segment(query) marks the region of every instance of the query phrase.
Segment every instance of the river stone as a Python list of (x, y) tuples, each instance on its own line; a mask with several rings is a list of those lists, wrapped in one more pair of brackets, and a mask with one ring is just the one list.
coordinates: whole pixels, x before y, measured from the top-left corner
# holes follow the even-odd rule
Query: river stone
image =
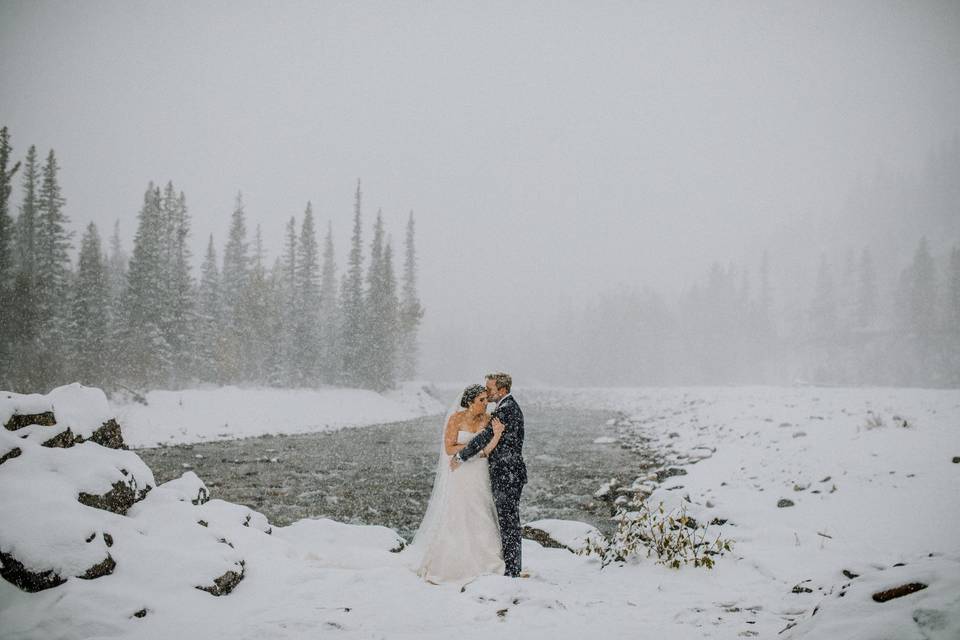
[(1, 456), (0, 457), (0, 465), (7, 461), (20, 455), (21, 455), (22, 451), (19, 447), (14, 447)]
[[(113, 512), (122, 515), (126, 515), (127, 511), (136, 503), (144, 499), (152, 487), (148, 485), (142, 490), (138, 490), (137, 481), (132, 475), (127, 481), (119, 480), (112, 485), (112, 489), (101, 495), (80, 492), (77, 499), (81, 503), (88, 506)], [(126, 470), (122, 470), (125, 475), (129, 475)]]
[(927, 585), (922, 583), (910, 583), (872, 594), (872, 599), (877, 602), (881, 603), (908, 595), (927, 588)]
[(229, 570), (219, 577), (214, 579), (214, 584), (211, 586), (196, 586), (195, 588), (208, 592), (215, 596), (227, 595), (237, 586), (244, 577), (245, 573), (245, 561), (241, 560), (238, 562), (240, 569), (239, 573), (233, 570)]
[(77, 576), (78, 578), (85, 579), (95, 579), (103, 576), (112, 574), (116, 566), (116, 563), (108, 552), (106, 559), (94, 565), (88, 569), (81, 575)]
[(44, 571), (34, 572), (26, 569), (22, 563), (15, 559), (12, 555), (0, 552), (0, 576), (24, 591), (32, 593), (55, 587), (67, 581), (56, 573), (52, 568)]
[(43, 442), (42, 441), (42, 446), (52, 448), (68, 448), (79, 442), (83, 441), (83, 437), (75, 436), (70, 428), (68, 427), (59, 433)]
[(657, 481), (662, 482), (666, 479), (671, 477), (678, 476), (687, 475), (687, 471), (685, 469), (677, 467), (670, 467), (668, 468), (659, 470), (656, 472), (657, 476)]
[(89, 440), (108, 448), (128, 450), (123, 440), (122, 432), (120, 426), (114, 418), (112, 418), (105, 422), (90, 436)]
[(38, 424), (44, 426), (54, 426), (56, 423), (54, 413), (51, 411), (34, 414), (14, 414), (4, 425), (7, 430), (14, 431), (29, 425)]

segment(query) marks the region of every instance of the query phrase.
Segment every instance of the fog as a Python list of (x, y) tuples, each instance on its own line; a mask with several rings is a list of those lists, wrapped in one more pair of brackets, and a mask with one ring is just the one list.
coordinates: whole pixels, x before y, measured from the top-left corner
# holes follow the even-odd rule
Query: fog
[[(1, 2), (0, 7), (0, 123), (9, 127), (18, 158), (30, 144), (58, 152), (67, 213), (76, 232), (93, 220), (106, 236), (118, 218), (125, 243), (131, 243), (146, 183), (172, 181), (184, 191), (193, 223), (191, 239), (197, 267), (210, 233), (222, 247), (236, 193), (242, 190), (250, 228), (260, 223), (271, 260), (280, 253), (284, 222), (312, 202), (320, 230), (332, 221), (341, 274), (351, 228), (354, 187), (362, 180), (366, 242), (378, 208), (396, 244), (410, 210), (416, 215), (420, 297), (425, 307), (419, 376), (434, 380), (473, 380), (490, 370), (508, 370), (522, 383), (631, 384), (812, 382), (951, 384), (960, 367), (948, 361), (936, 379), (918, 378), (923, 356), (900, 375), (863, 376), (877, 364), (858, 362), (856, 342), (818, 341), (807, 324), (822, 258), (833, 268), (831, 287), (842, 317), (863, 248), (872, 249), (884, 318), (870, 326), (878, 332), (896, 324), (895, 286), (926, 235), (938, 274), (938, 308), (949, 325), (948, 252), (960, 242), (960, 4), (953, 2), (634, 3), (308, 2)], [(763, 252), (768, 254), (771, 320), (781, 337), (775, 352), (734, 314), (717, 333), (681, 323), (718, 306), (689, 300), (691, 287), (735, 282), (737, 297), (757, 298)], [(841, 360), (848, 373), (832, 376)]]

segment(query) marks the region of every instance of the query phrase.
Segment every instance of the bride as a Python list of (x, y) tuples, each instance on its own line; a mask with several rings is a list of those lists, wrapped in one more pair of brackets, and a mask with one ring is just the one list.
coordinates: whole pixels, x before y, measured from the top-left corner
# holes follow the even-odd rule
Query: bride
[(484, 574), (503, 575), (505, 570), (496, 508), (492, 496), (487, 457), (496, 446), (503, 432), (503, 425), (498, 419), (493, 421), (494, 437), (482, 452), (453, 471), (449, 467), (450, 457), (458, 452), (490, 422), (491, 416), (486, 412), (487, 391), (482, 385), (471, 385), (464, 390), (460, 402), (461, 409), (449, 413), (440, 447), (440, 453), (432, 493), (423, 519), (406, 553), (419, 576), (434, 584), (472, 578)]

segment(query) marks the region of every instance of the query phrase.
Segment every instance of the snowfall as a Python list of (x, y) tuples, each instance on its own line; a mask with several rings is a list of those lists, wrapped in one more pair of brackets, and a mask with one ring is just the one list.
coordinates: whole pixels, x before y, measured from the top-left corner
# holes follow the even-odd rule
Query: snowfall
[[(666, 468), (683, 469), (684, 475), (624, 477), (608, 484), (643, 489), (648, 504), (685, 509), (700, 522), (721, 522), (710, 528), (734, 544), (712, 569), (663, 566), (644, 554), (602, 567), (598, 558), (571, 553), (597, 532), (589, 524), (554, 520), (529, 523), (570, 548), (548, 548), (524, 539), (523, 564), (528, 577), (481, 576), (464, 583), (433, 585), (416, 578), (397, 532), (382, 526), (350, 525), (324, 519), (304, 519), (284, 528), (271, 525), (261, 513), (217, 499), (192, 471), (160, 486), (135, 451), (97, 445), (102, 425), (115, 417), (131, 447), (281, 432), (319, 430), (393, 421), (443, 411), (420, 387), (406, 387), (391, 397), (369, 395), (360, 404), (346, 392), (278, 392), (233, 389), (151, 393), (148, 406), (110, 405), (101, 390), (69, 384), (46, 395), (0, 394), (0, 498), (0, 636), (4, 638), (489, 638), (498, 633), (513, 638), (716, 638), (959, 639), (960, 628), (960, 391), (902, 389), (732, 388), (516, 390), (517, 400), (611, 410), (618, 414), (598, 441), (615, 448), (641, 442), (656, 449)], [(872, 595), (912, 583), (918, 591), (882, 602)], [(30, 593), (9, 581), (27, 575), (49, 587)], [(71, 448), (42, 446), (69, 427)], [(51, 411), (57, 424), (22, 424), (30, 418)]]

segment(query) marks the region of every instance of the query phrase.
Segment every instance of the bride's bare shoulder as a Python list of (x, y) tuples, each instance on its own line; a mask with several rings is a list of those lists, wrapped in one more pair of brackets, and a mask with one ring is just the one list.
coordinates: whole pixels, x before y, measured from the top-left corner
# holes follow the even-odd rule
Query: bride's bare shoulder
[(447, 424), (449, 426), (454, 425), (458, 425), (462, 422), (466, 412), (465, 410), (461, 410), (455, 412), (449, 416)]

